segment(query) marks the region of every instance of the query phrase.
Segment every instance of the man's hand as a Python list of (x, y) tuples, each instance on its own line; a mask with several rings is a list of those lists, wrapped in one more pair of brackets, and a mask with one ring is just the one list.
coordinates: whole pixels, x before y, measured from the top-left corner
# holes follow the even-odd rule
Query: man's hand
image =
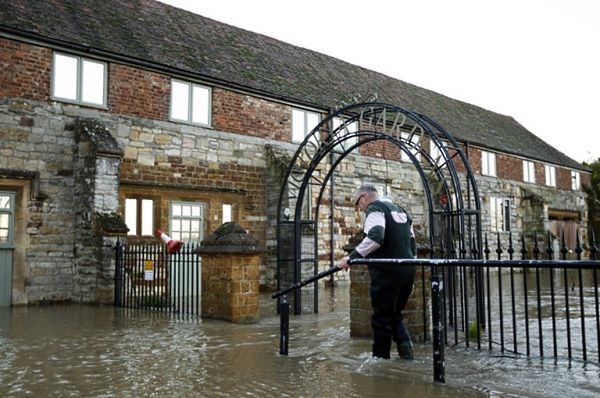
[(343, 258), (342, 258), (338, 264), (339, 267), (347, 271), (350, 267), (350, 264), (348, 264), (349, 257), (347, 256)]

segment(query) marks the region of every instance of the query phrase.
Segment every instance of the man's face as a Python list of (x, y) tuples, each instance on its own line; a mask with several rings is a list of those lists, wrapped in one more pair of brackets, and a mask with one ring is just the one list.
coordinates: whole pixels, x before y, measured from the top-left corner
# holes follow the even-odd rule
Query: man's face
[(355, 208), (358, 210), (364, 211), (366, 208), (366, 193), (362, 193), (358, 198), (355, 204)]

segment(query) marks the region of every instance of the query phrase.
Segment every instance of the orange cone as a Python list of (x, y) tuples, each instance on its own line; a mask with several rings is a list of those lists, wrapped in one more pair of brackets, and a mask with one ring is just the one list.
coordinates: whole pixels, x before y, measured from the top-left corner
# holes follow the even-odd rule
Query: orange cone
[(181, 241), (172, 239), (171, 237), (164, 233), (161, 229), (157, 229), (156, 233), (155, 235), (163, 241), (167, 246), (167, 252), (168, 254), (172, 254), (178, 252), (181, 248), (183, 244), (183, 242)]

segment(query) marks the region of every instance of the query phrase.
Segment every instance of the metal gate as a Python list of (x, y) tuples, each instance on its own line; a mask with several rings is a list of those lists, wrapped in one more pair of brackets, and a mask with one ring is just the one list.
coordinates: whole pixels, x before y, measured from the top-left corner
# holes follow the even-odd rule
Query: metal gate
[[(315, 127), (302, 143), (292, 158), (282, 185), (278, 210), (277, 249), (277, 300), (281, 316), (280, 353), (286, 355), (289, 338), (289, 306), (286, 295), (293, 292), (294, 314), (301, 314), (301, 287), (314, 282), (315, 306), (317, 312), (318, 280), (340, 270), (334, 264), (332, 249), (330, 255), (332, 268), (318, 273), (319, 250), (318, 237), (319, 208), (326, 186), (333, 192), (333, 175), (336, 168), (350, 152), (362, 145), (379, 140), (387, 140), (408, 157), (421, 178), (429, 215), (429, 259), (351, 259), (350, 264), (391, 263), (420, 265), (431, 274), (431, 284), (422, 283), (423, 297), (431, 296), (431, 312), (422, 311), (424, 320), (431, 316), (431, 330), (425, 320), (422, 341), (431, 339), (433, 344), (434, 380), (444, 381), (444, 349), (447, 344), (486, 347), (519, 356), (534, 356), (600, 362), (600, 310), (598, 290), (598, 273), (600, 262), (595, 260), (597, 250), (593, 237), (584, 245), (576, 234), (576, 245), (568, 249), (564, 226), (560, 232), (561, 242), (552, 241), (549, 233), (546, 244), (535, 235), (527, 247), (523, 235), (519, 247), (512, 242), (513, 236), (508, 232), (509, 248), (501, 248), (499, 234), (494, 252), (482, 235), (480, 199), (473, 172), (461, 148), (448, 132), (425, 116), (387, 104), (369, 103), (350, 106), (333, 113)], [(313, 276), (303, 279), (305, 265), (312, 266)], [(307, 200), (314, 210), (307, 218), (305, 210)], [(585, 247), (591, 260), (581, 260)], [(333, 215), (333, 193), (329, 201)], [(520, 254), (521, 260), (512, 259), (515, 253)], [(431, 143), (431, 148), (424, 148), (423, 142)], [(307, 239), (307, 230), (314, 239)]]
[(10, 306), (12, 301), (12, 285), (13, 263), (14, 237), (15, 192), (4, 192), (0, 191), (0, 307)]
[[(326, 190), (329, 190), (329, 214), (334, 214), (334, 175), (337, 168), (358, 147), (379, 142), (390, 145), (391, 150), (412, 165), (419, 176), (423, 187), (424, 197), (428, 212), (429, 243), (432, 247), (435, 241), (442, 239), (455, 245), (459, 255), (481, 249), (481, 206), (474, 173), (462, 148), (452, 135), (434, 121), (423, 115), (394, 105), (382, 103), (363, 103), (351, 105), (332, 113), (315, 127), (299, 146), (291, 160), (281, 186), (277, 215), (277, 291), (298, 283), (309, 274), (317, 275), (319, 262), (319, 223), (331, 222), (329, 241), (334, 242), (334, 216), (326, 220), (320, 211)], [(293, 297), (294, 314), (301, 314), (301, 289), (295, 289)], [(314, 311), (318, 313), (318, 284), (314, 283)], [(330, 263), (334, 263), (332, 246), (329, 250)]]
[(194, 244), (184, 244), (179, 252), (172, 254), (167, 254), (165, 247), (156, 245), (127, 245), (118, 241), (115, 247), (115, 305), (128, 308), (137, 308), (171, 313), (200, 315), (201, 277), (201, 266), (200, 257), (192, 251), (198, 246)]

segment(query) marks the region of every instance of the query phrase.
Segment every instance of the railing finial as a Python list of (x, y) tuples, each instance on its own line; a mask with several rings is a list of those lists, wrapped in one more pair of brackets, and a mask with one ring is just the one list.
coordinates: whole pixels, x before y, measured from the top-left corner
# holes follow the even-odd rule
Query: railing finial
[(527, 256), (527, 251), (525, 242), (525, 238), (524, 233), (522, 233), (521, 240), (521, 250), (522, 260), (525, 260)]
[(581, 248), (581, 243), (579, 234), (579, 230), (577, 230), (576, 233), (576, 245), (575, 252), (577, 255), (577, 259), (580, 260), (581, 260), (581, 255), (583, 251), (582, 246)]
[(564, 229), (562, 230), (561, 243), (561, 247), (560, 252), (562, 256), (562, 259), (565, 260), (567, 259), (567, 254), (569, 253), (569, 249), (566, 246), (565, 236)]
[(515, 251), (513, 247), (512, 233), (510, 231), (509, 233), (509, 247), (507, 251), (509, 255), (509, 259), (511, 260), (513, 259), (513, 255)]
[(496, 251), (498, 260), (501, 260), (501, 256), (503, 252), (501, 245), (500, 237), (500, 233), (498, 231), (497, 234), (497, 247)]

